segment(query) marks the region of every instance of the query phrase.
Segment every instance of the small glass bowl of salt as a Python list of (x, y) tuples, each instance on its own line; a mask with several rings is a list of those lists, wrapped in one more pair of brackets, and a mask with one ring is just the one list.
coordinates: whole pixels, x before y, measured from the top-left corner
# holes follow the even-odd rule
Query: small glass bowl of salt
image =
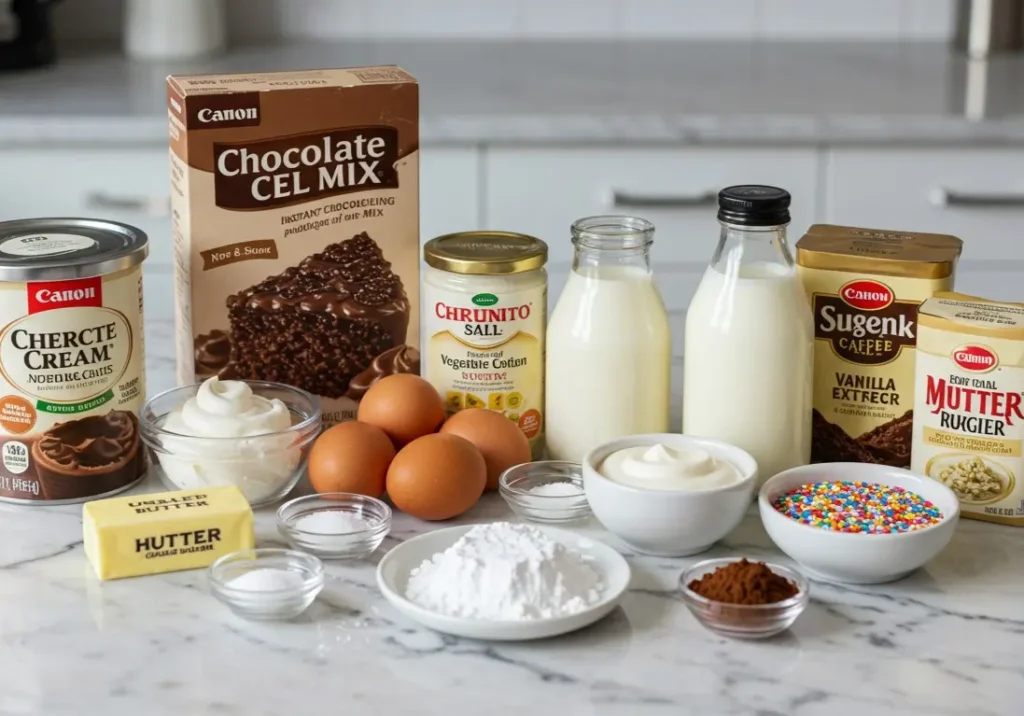
[(502, 474), (499, 481), (500, 493), (514, 513), (530, 521), (551, 524), (570, 522), (589, 517), (592, 513), (584, 492), (581, 464), (563, 461), (536, 461), (511, 467)]
[(318, 558), (304, 553), (285, 549), (262, 548), (231, 553), (217, 560), (207, 571), (213, 594), (239, 616), (256, 620), (286, 620), (296, 617), (307, 609), (324, 586), (325, 576), (323, 564)]
[(314, 554), (323, 559), (356, 559), (366, 557), (376, 550), (390, 531), (392, 516), (391, 508), (381, 500), (359, 494), (338, 492), (319, 494), (296, 498), (283, 504), (277, 512), (278, 530), (293, 548)]

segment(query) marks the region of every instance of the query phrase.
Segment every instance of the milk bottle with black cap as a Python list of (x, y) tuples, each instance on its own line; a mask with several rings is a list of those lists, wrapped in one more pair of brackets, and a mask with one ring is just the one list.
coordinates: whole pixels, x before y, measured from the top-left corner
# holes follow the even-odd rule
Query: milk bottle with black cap
[(811, 310), (796, 270), (786, 235), (791, 197), (787, 191), (770, 186), (746, 185), (728, 187), (720, 192), (718, 218), (721, 228), (717, 247), (688, 309), (684, 344), (683, 433), (722, 440), (748, 451), (758, 461), (760, 482), (783, 470), (810, 462), (814, 334)]

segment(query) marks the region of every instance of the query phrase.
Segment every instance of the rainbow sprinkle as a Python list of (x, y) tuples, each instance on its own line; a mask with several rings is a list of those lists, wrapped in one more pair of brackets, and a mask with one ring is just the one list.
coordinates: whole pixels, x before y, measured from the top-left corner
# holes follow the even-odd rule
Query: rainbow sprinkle
[(904, 488), (872, 483), (844, 481), (823, 481), (802, 486), (783, 495), (774, 501), (773, 506), (780, 513), (804, 524), (832, 531), (851, 533), (883, 534), (908, 532), (936, 524), (942, 520), (943, 514), (933, 503)]

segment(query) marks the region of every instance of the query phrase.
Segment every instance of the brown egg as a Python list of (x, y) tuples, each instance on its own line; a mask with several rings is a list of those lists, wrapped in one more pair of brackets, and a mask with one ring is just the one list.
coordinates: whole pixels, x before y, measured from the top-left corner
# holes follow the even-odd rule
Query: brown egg
[(387, 471), (395, 455), (394, 446), (383, 430), (368, 424), (354, 421), (338, 424), (324, 431), (314, 443), (308, 458), (308, 472), (311, 485), (318, 493), (337, 492), (350, 492), (379, 498), (384, 492)]
[(444, 434), (432, 434), (418, 438), (399, 451), (388, 470), (386, 484), (388, 495), (397, 508), (411, 515), (426, 520), (444, 520), (460, 515), (475, 505), (484, 491), (487, 474), (486, 464), (480, 452), (468, 441), (456, 435)]
[(359, 421), (373, 425), (383, 430), (398, 449), (419, 437), (435, 432), (444, 420), (445, 410), (441, 397), (429, 382), (413, 374), (393, 374), (382, 379), (370, 387), (360, 401), (357, 417)]
[(441, 428), (440, 433), (459, 435), (474, 444), (484, 457), (487, 467), (487, 489), (494, 490), (498, 488), (498, 482), (501, 474), (510, 467), (530, 461), (532, 457), (529, 441), (516, 424), (500, 413), (486, 409), (468, 409), (459, 412), (450, 417)]

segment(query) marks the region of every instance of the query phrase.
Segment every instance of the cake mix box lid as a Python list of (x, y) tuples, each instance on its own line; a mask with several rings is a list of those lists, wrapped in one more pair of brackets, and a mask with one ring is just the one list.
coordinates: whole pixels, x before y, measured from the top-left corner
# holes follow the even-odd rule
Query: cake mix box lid
[(416, 83), (416, 79), (400, 67), (393, 65), (379, 65), (344, 69), (319, 69), (246, 74), (177, 75), (168, 77), (168, 86), (181, 97), (187, 97), (205, 94), (274, 91), (292, 89), (313, 89), (319, 87), (347, 87), (370, 84)]
[(797, 264), (808, 268), (920, 278), (941, 278), (953, 274), (956, 262), (962, 250), (962, 240), (952, 235), (887, 230), (820, 224), (814, 224), (797, 243)]

